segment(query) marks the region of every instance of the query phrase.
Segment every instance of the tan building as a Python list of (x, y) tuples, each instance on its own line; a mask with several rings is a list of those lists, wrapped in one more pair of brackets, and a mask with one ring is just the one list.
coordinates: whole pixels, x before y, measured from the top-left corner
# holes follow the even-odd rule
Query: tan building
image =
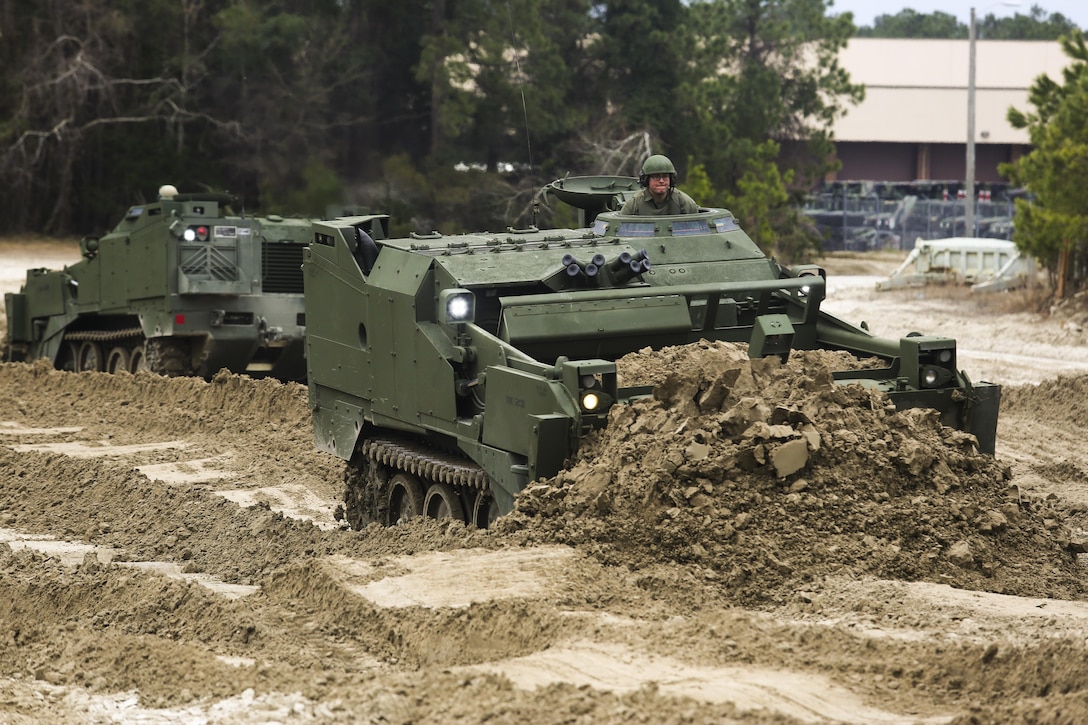
[[(840, 55), (840, 61), (854, 82), (866, 86), (866, 99), (833, 126), (837, 154), (843, 167), (832, 180), (912, 181), (923, 180), (963, 180), (966, 175), (966, 141), (968, 121), (969, 41), (961, 40), (854, 39)], [(1056, 41), (997, 41), (977, 40), (976, 45), (975, 117), (976, 181), (981, 184), (1002, 181), (997, 165), (1017, 158), (1029, 148), (1028, 132), (1012, 128), (1006, 117), (1010, 106), (1026, 112), (1034, 110), (1028, 101), (1029, 88), (1038, 76), (1045, 74), (1060, 84), (1062, 70), (1070, 61)]]

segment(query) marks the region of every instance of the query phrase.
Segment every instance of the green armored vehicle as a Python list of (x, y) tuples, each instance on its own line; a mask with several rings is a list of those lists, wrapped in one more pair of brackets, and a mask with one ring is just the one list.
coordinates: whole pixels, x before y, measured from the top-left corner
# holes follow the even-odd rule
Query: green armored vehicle
[(298, 381), (305, 380), (304, 341), (305, 321), (301, 265), (303, 252), (311, 236), (311, 220), (235, 215), (229, 209), (235, 198), (217, 193), (179, 193), (167, 185), (156, 202), (131, 207), (115, 229), (100, 238), (85, 238), (81, 244), (83, 260), (62, 270), (31, 269), (20, 292), (5, 294), (8, 323), (7, 353), (11, 361), (50, 359), (59, 370), (135, 371), (146, 369), (165, 375), (198, 375), (208, 378), (224, 367), (236, 373)]
[(945, 424), (974, 433), (982, 451), (994, 451), (1000, 387), (986, 383), (972, 384), (957, 368), (955, 340), (925, 335), (886, 340), (819, 310), (825, 294), (825, 272), (816, 266), (785, 268), (763, 254), (726, 209), (706, 209), (685, 216), (625, 216), (613, 210), (638, 187), (631, 178), (581, 177), (553, 182), (546, 192), (581, 208), (592, 226), (580, 229), (512, 229), (499, 233), (379, 239), (386, 217), (362, 216), (318, 222), (303, 264), (308, 317), (307, 338), (308, 383), (317, 447), (347, 460), (344, 514), (356, 529), (373, 521), (389, 524), (414, 515), (451, 516), (482, 527), (512, 509), (515, 495), (533, 480), (555, 475), (578, 447), (582, 436), (605, 425), (610, 407), (652, 393), (648, 388), (620, 388), (614, 360), (632, 351), (690, 343), (702, 339), (748, 343), (750, 357), (788, 356), (792, 349), (838, 349), (887, 360), (887, 367), (841, 371), (835, 379), (879, 387), (901, 408), (923, 406), (938, 409)]

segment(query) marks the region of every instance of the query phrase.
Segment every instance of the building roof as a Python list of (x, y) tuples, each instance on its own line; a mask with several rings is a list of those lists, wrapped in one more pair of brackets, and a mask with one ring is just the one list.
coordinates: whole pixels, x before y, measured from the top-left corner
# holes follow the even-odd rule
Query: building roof
[[(866, 85), (865, 101), (849, 108), (846, 116), (835, 122), (833, 129), (837, 142), (964, 143), (967, 130), (969, 40), (852, 39), (840, 55), (840, 62), (854, 82)], [(1056, 41), (1016, 41), (976, 40), (975, 121), (976, 143), (1009, 144), (1029, 144), (1028, 131), (1014, 129), (1005, 118), (1011, 105), (1023, 111), (1034, 110), (1028, 101), (1029, 88), (1037, 77), (1044, 74), (1060, 83), (1062, 70), (1071, 62)]]

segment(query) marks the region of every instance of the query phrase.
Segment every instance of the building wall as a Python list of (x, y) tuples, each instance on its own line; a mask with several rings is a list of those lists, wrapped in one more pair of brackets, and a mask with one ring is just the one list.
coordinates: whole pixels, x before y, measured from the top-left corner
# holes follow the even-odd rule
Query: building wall
[(836, 155), (843, 168), (833, 177), (837, 179), (897, 181), (908, 181), (916, 179), (916, 166), (917, 144), (882, 142), (838, 142), (836, 146)]
[[(866, 85), (866, 99), (833, 125), (836, 152), (843, 168), (830, 180), (963, 180), (966, 175), (970, 43), (966, 40), (853, 39), (839, 57), (854, 82)], [(977, 40), (976, 44), (975, 115), (976, 180), (981, 183), (1002, 181), (997, 165), (1017, 158), (1029, 148), (1027, 130), (1013, 128), (1006, 119), (1010, 106), (1026, 111), (1033, 109), (1028, 100), (1031, 83), (1042, 74), (1060, 81), (1063, 68), (1070, 62), (1056, 41), (995, 41)]]
[[(913, 181), (920, 180), (947, 180), (960, 182), (966, 178), (966, 144), (934, 144), (879, 142), (837, 142), (836, 155), (842, 166), (838, 172), (830, 175), (827, 180)], [(1016, 144), (976, 144), (976, 182), (982, 184), (1008, 181), (999, 173), (999, 165), (1014, 160), (1030, 148)]]

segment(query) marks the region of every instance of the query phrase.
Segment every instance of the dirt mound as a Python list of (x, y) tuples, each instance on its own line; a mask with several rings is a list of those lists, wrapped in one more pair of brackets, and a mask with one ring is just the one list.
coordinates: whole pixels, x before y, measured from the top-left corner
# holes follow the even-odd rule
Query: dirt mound
[(569, 469), (552, 480), (531, 485), (518, 499), (516, 512), (499, 523), (502, 531), (524, 530), (534, 539), (563, 542), (594, 549), (606, 561), (638, 570), (657, 562), (694, 567), (738, 604), (757, 605), (785, 602), (832, 574), (930, 581), (990, 592), (1068, 598), (1086, 592), (1075, 555), (1082, 547), (1052, 501), (1027, 499), (1010, 481), (1007, 467), (977, 450), (974, 437), (941, 425), (933, 410), (896, 411), (882, 395), (857, 385), (841, 386), (831, 380), (839, 356), (816, 352), (794, 353), (785, 365), (773, 358), (751, 361), (730, 344), (701, 344), (665, 351), (655, 367), (645, 353), (623, 360), (621, 371), (636, 370), (639, 377), (661, 376), (652, 398), (614, 409), (608, 427), (587, 441)]
[(1003, 390), (1001, 409), (1003, 414), (1015, 414), (1028, 413), (1037, 417), (1044, 417), (1050, 422), (1080, 427), (1088, 416), (1088, 375), (1063, 375), (1035, 384), (1017, 386)]
[[(65, 373), (41, 361), (32, 365), (13, 363), (0, 365), (0, 407), (9, 421), (68, 430), (62, 437), (100, 454), (86, 457), (0, 447), (0, 465), (6, 482), (0, 488), (0, 526), (51, 532), (117, 550), (116, 560), (141, 561), (164, 558), (178, 562), (186, 571), (211, 573), (232, 583), (255, 584), (284, 562), (305, 555), (383, 556), (433, 549), (491, 545), (487, 533), (432, 521), (400, 532), (376, 527), (366, 533), (324, 531), (310, 523), (285, 516), (263, 503), (241, 507), (202, 485), (194, 488), (163, 483), (136, 470), (129, 459), (114, 460), (110, 446), (179, 440), (203, 456), (218, 455), (238, 486), (254, 481), (265, 487), (288, 483), (333, 493), (339, 491), (344, 463), (315, 449), (305, 386), (221, 372), (210, 381), (194, 378), (168, 378), (152, 374)], [(36, 442), (36, 433), (4, 435), (4, 443)], [(158, 460), (153, 449), (145, 462)]]
[[(1085, 510), (1044, 492), (1086, 482), (1078, 424), (1088, 406), (1088, 375), (1005, 389), (998, 441), (1024, 441), (1006, 461), (978, 454), (973, 440), (922, 411), (894, 412), (878, 394), (832, 383), (830, 371), (845, 365), (841, 354), (795, 352), (787, 363), (749, 360), (742, 346), (707, 344), (640, 353), (619, 361), (623, 383), (654, 385), (654, 395), (615, 410), (608, 428), (589, 438), (567, 471), (522, 493), (517, 510), (488, 532), (432, 519), (355, 531), (322, 527), (265, 504), (266, 489), (305, 490), (327, 503), (340, 497), (343, 462), (315, 450), (305, 387), (226, 374), (210, 380), (56, 372), (43, 363), (0, 365), (0, 526), (16, 536), (0, 549), (0, 720), (17, 722), (216, 721), (441, 721), (750, 722), (877, 722), (861, 704), (808, 717), (733, 707), (734, 694), (715, 700), (729, 682), (771, 682), (791, 704), (802, 682), (822, 696), (835, 686), (902, 716), (887, 721), (1080, 721), (1086, 711), (1081, 570), (1076, 565)], [(111, 551), (111, 561), (88, 554), (79, 565), (21, 546), (20, 536)], [(172, 479), (163, 472), (172, 464), (194, 469), (194, 476)], [(984, 591), (1023, 594), (1031, 599), (982, 595)]]
[(223, 370), (210, 381), (191, 377), (167, 378), (144, 371), (134, 376), (126, 373), (69, 376), (57, 371), (44, 359), (29, 365), (6, 363), (1, 366), (14, 384), (0, 388), (0, 407), (24, 414), (43, 396), (64, 403), (49, 410), (35, 410), (35, 418), (48, 423), (67, 424), (74, 422), (73, 407), (99, 414), (90, 416), (80, 415), (77, 423), (84, 425), (122, 420), (127, 434), (139, 431), (158, 437), (166, 429), (180, 436), (191, 433), (250, 432), (261, 428), (274, 432), (285, 426), (307, 430), (310, 424), (306, 387), (295, 383), (284, 383), (271, 379), (257, 380)]
[(1054, 301), (1049, 310), (1050, 315), (1060, 320), (1063, 328), (1079, 332), (1088, 327), (1088, 291), (1082, 291), (1064, 299)]

